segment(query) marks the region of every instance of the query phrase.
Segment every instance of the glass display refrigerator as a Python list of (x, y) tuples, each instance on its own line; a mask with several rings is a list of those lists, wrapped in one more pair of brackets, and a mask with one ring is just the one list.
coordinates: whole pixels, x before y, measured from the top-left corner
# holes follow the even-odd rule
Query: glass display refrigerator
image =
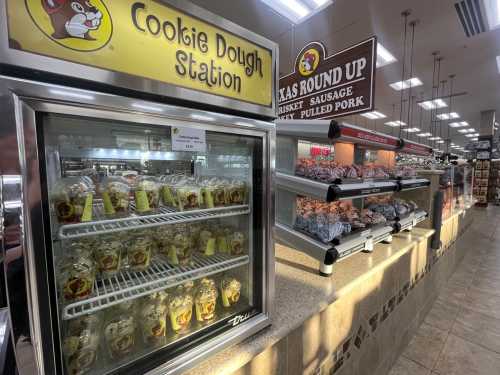
[[(131, 8), (137, 24), (129, 21), (131, 2), (90, 2), (101, 11), (102, 21), (81, 41), (45, 32), (51, 19), (66, 4), (54, 2), (0, 0), (0, 150), (0, 193), (6, 300), (18, 373), (32, 375), (181, 374), (217, 352), (244, 340), (270, 324), (274, 290), (274, 252), (272, 236), (274, 217), (272, 178), (274, 171), (276, 61), (277, 45), (188, 2), (146, 0)], [(212, 59), (219, 67), (220, 77), (242, 86), (208, 87), (202, 79), (175, 75), (175, 55), (187, 53), (199, 63)], [(166, 26), (188, 28), (196, 33), (196, 48), (186, 44), (193, 36), (168, 41), (136, 30), (145, 26), (147, 16), (150, 28), (158, 20), (178, 19)], [(213, 53), (217, 41), (236, 51), (252, 54), (246, 65)], [(97, 44), (103, 34), (109, 44)], [(138, 60), (138, 64), (122, 65)]]
[[(272, 280), (272, 249), (270, 245), (270, 195), (269, 146), (272, 125), (254, 122), (252, 129), (232, 127), (226, 118), (213, 113), (181, 110), (154, 104), (165, 111), (165, 116), (127, 112), (128, 99), (86, 92), (107, 110), (89, 107), (82, 103), (69, 102), (63, 93), (21, 100), (13, 107), (23, 119), (17, 123), (23, 176), (3, 176), (3, 186), (19, 185), (18, 199), (23, 221), (17, 223), (25, 238), (30, 316), (36, 350), (47, 368), (65, 368), (65, 374), (90, 374), (127, 373), (189, 358), (203, 355), (212, 347), (240, 340), (268, 322)], [(202, 130), (206, 145), (201, 151), (174, 151), (176, 132)], [(8, 86), (36, 96), (54, 89), (46, 86), (2, 79), (0, 85), (5, 93)], [(16, 133), (2, 137), (3, 150), (15, 146)], [(28, 313), (25, 306), (12, 306), (21, 301), (11, 300), (11, 312)], [(13, 294), (23, 280), (9, 280), (7, 286)], [(198, 119), (203, 116), (213, 116), (216, 126)], [(8, 222), (6, 230), (11, 230), (17, 224)], [(20, 317), (13, 317), (15, 326)], [(180, 119), (181, 112), (189, 116)]]

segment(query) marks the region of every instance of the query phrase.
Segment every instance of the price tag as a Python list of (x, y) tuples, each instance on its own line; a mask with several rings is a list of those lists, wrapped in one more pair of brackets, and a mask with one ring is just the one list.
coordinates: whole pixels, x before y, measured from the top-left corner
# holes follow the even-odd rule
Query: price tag
[(206, 152), (206, 132), (205, 130), (190, 128), (182, 128), (172, 127), (172, 151), (181, 151), (202, 152)]

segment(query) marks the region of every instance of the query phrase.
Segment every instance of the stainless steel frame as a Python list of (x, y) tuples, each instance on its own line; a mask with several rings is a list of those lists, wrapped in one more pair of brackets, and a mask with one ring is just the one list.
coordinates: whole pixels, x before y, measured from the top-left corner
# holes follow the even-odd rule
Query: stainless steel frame
[[(201, 103), (217, 106), (221, 108), (228, 108), (270, 118), (276, 118), (276, 96), (272, 94), (272, 105), (268, 107), (193, 90), (123, 73), (115, 72), (70, 62), (64, 61), (58, 59), (12, 49), (8, 45), (8, 30), (6, 8), (6, 0), (0, 0), (0, 35), (5, 36), (0, 39), (0, 63), (27, 68), (49, 73), (57, 72), (61, 75), (110, 85), (163, 96), (185, 100), (195, 103)], [(274, 77), (272, 90), (273, 94), (277, 92), (278, 85), (278, 48), (277, 44), (238, 25), (185, 0), (155, 0), (174, 7), (186, 13), (223, 29), (271, 51), (272, 55), (272, 77)]]
[[(2, 121), (0, 128), (0, 147), (2, 154), (0, 165), (3, 176), (3, 192), (2, 201), (3, 215), (9, 214), (16, 217), (3, 232), (10, 231), (17, 258), (22, 262), (27, 281), (20, 283), (28, 300), (28, 311), (24, 305), (23, 316), (11, 314), (17, 301), (9, 298), (14, 346), (17, 354), (23, 347), (29, 354), (23, 353), (24, 363), (17, 363), (22, 374), (54, 374), (61, 358), (56, 358), (53, 346), (51, 316), (41, 315), (49, 300), (48, 292), (49, 287), (46, 275), (37, 274), (37, 264), (42, 257), (36, 255), (45, 252), (45, 238), (47, 234), (43, 233), (43, 217), (38, 150), (35, 127), (36, 111), (86, 116), (146, 124), (186, 126), (260, 137), (263, 142), (263, 184), (265, 199), (262, 215), (263, 235), (263, 265), (262, 280), (263, 312), (226, 332), (179, 356), (159, 368), (151, 371), (148, 375), (165, 374), (174, 375), (179, 374), (218, 351), (255, 333), (270, 324), (274, 295), (274, 248), (272, 230), (274, 223), (274, 191), (272, 180), (274, 173), (275, 133), (273, 124), (241, 117), (188, 109), (94, 92), (0, 76), (0, 114)], [(13, 193), (7, 197), (5, 193), (6, 179), (18, 182), (13, 185)], [(2, 250), (7, 257), (11, 257), (12, 247), (3, 242)], [(12, 213), (7, 211), (9, 201), (19, 202)], [(203, 116), (207, 121), (194, 121), (189, 115)], [(139, 103), (148, 110), (134, 111), (134, 104)], [(5, 262), (6, 276), (12, 272), (9, 262)], [(9, 296), (13, 296), (13, 285), (6, 284)], [(23, 321), (29, 322), (29, 329), (20, 330)], [(31, 368), (26, 361), (27, 357), (32, 363)]]

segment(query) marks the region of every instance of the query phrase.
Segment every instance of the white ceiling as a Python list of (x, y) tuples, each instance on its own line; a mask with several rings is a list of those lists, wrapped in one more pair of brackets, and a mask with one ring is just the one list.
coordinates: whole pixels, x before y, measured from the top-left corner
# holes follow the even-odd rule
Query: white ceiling
[[(402, 65), (403, 21), (400, 13), (407, 8), (413, 10), (409, 20), (419, 19), (420, 24), (416, 27), (414, 73), (425, 85), (414, 89), (414, 96), (432, 97), (433, 51), (439, 51), (443, 59), (441, 66), (441, 79), (448, 79), (449, 74), (455, 74), (454, 92), (467, 92), (467, 94), (453, 99), (453, 110), (461, 114), (461, 121), (467, 121), (479, 131), (480, 112), (484, 110), (496, 110), (500, 117), (500, 75), (497, 70), (496, 56), (500, 54), (500, 30), (491, 31), (467, 38), (454, 8), (455, 0), (338, 0), (321, 12), (293, 28), (286, 19), (278, 15), (259, 0), (191, 0), (196, 4), (277, 42), (280, 48), (280, 73), (285, 74), (290, 71), (297, 52), (309, 41), (318, 40), (325, 44), (330, 54), (374, 35), (400, 61), (396, 63), (377, 69), (375, 107), (389, 117), (385, 120), (377, 120), (376, 129), (388, 133), (400, 131), (383, 125), (386, 120), (399, 119), (400, 93), (390, 88), (387, 84), (401, 80)], [(348, 121), (374, 129), (375, 121), (353, 115)], [(467, 138), (452, 129), (451, 133), (452, 141), (462, 145), (466, 143)], [(424, 111), (424, 132), (429, 130), (430, 112)], [(412, 125), (419, 126), (420, 107), (417, 107)], [(446, 135), (447, 125), (442, 121), (443, 139)], [(396, 105), (396, 116), (392, 119), (393, 105)]]

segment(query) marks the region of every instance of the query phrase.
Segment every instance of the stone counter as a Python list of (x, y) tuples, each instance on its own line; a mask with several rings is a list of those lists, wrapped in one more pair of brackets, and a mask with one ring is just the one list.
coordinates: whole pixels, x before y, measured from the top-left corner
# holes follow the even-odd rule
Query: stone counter
[(332, 278), (325, 278), (318, 275), (318, 262), (309, 256), (282, 245), (276, 245), (276, 291), (272, 326), (237, 345), (227, 349), (209, 359), (186, 374), (191, 375), (291, 375), (335, 372), (345, 374), (385, 374), (409, 340), (434, 301), (440, 286), (444, 284), (461, 258), (450, 250), (457, 236), (465, 231), (472, 219), (460, 210), (442, 224), (446, 234), (446, 244), (439, 251), (429, 250), (428, 241), (434, 231), (417, 227), (410, 233), (401, 233), (394, 236), (394, 241), (389, 245), (377, 244), (373, 253), (359, 253), (335, 264)]

